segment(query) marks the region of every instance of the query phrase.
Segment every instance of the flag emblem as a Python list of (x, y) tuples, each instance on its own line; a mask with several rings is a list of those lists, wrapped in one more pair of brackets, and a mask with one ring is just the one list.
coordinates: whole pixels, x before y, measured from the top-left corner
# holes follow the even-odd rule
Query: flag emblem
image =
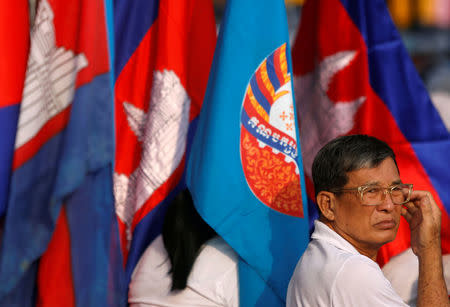
[(279, 47), (262, 62), (250, 79), (245, 92), (241, 112), (240, 151), (242, 167), (248, 185), (255, 196), (265, 205), (281, 213), (293, 216), (303, 217), (302, 198), (301, 194), (299, 169), (296, 160), (298, 153), (292, 90), (291, 75), (288, 65), (286, 54), (286, 43)]
[[(314, 158), (320, 149), (329, 141), (339, 136), (349, 133), (353, 128), (355, 121), (355, 115), (362, 105), (366, 100), (366, 96), (360, 96), (356, 93), (351, 93), (353, 97), (350, 99), (338, 99), (335, 102), (328, 94), (330, 84), (334, 78), (339, 79), (339, 72), (352, 64), (357, 52), (355, 51), (346, 50), (340, 51), (325, 57), (321, 61), (316, 60), (317, 64), (313, 71), (303, 74), (294, 77), (294, 86), (297, 99), (300, 120), (300, 130), (303, 134), (301, 139), (302, 157), (306, 175), (312, 178), (311, 170)], [(345, 78), (342, 82), (348, 82)]]
[(155, 71), (153, 78), (153, 87), (151, 93), (151, 99), (147, 113), (129, 102), (123, 103), (129, 126), (141, 144), (142, 150), (140, 164), (133, 173), (129, 176), (115, 172), (114, 177), (114, 192), (116, 203), (116, 213), (126, 225), (128, 244), (131, 240), (131, 227), (134, 215), (138, 210), (142, 208), (151, 195), (165, 182), (180, 164), (184, 155), (189, 124), (190, 98), (175, 72), (171, 70)]
[(54, 22), (54, 12), (47, 0), (43, 0), (39, 8), (32, 34), (31, 47), (19, 118), (15, 146), (17, 152), (14, 163), (14, 168), (18, 167), (28, 159), (39, 149), (39, 145), (44, 143), (51, 135), (50, 129), (59, 130), (63, 127), (56, 127), (57, 117), (71, 105), (75, 91), (75, 81), (80, 71), (89, 65), (88, 61), (84, 53), (75, 54), (72, 50), (57, 46), (56, 42)]

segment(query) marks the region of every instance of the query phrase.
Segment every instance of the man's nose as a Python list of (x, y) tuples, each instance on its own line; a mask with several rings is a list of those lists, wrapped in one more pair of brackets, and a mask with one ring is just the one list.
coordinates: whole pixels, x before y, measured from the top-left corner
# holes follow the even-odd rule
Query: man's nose
[(386, 190), (384, 192), (384, 198), (381, 204), (379, 205), (378, 206), (378, 210), (382, 210), (385, 211), (390, 212), (393, 210), (394, 210), (395, 205), (392, 200), (390, 193)]

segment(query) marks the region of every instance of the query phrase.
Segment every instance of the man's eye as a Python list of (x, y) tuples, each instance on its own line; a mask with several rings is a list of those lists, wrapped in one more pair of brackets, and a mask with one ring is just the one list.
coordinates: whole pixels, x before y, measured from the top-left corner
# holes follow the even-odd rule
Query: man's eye
[(380, 192), (381, 189), (378, 187), (369, 187), (371, 188), (367, 188), (366, 193), (371, 193), (375, 194)]
[(394, 192), (397, 192), (402, 191), (402, 188), (399, 186), (395, 186), (390, 189)]

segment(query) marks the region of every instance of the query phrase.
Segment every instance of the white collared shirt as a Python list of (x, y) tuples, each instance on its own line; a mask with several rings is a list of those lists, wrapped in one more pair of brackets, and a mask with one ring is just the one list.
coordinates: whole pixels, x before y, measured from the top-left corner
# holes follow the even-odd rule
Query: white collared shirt
[(196, 259), (188, 278), (186, 289), (171, 291), (172, 278), (170, 274), (171, 266), (161, 235), (154, 240), (141, 257), (132, 275), (129, 290), (128, 303), (133, 307), (174, 307), (178, 306), (189, 307), (213, 307), (220, 306), (239, 307), (238, 280), (237, 263), (239, 258), (232, 248), (220, 237), (216, 237), (205, 243)]
[(407, 306), (394, 290), (376, 262), (358, 252), (351, 244), (322, 222), (315, 220), (315, 229), (311, 237), (312, 239), (297, 265), (289, 284), (287, 295), (287, 307), (293, 307), (302, 306), (306, 307), (327, 306), (353, 306), (357, 307), (372, 306)]

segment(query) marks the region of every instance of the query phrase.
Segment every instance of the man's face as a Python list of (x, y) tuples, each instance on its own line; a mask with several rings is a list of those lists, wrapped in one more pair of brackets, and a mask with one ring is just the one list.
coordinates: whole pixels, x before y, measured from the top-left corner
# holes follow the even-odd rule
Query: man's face
[[(348, 241), (361, 253), (367, 255), (379, 249), (384, 244), (394, 240), (399, 226), (402, 205), (394, 205), (389, 195), (386, 195), (385, 199), (380, 205), (374, 206), (366, 206), (361, 204), (361, 199), (359, 194), (356, 190), (354, 193), (342, 193), (340, 196), (336, 195), (335, 218), (331, 223), (334, 230)], [(349, 179), (344, 188), (351, 188), (369, 184), (375, 184), (382, 187), (388, 187), (401, 182), (394, 160), (387, 158), (375, 168), (365, 168), (347, 173)]]

